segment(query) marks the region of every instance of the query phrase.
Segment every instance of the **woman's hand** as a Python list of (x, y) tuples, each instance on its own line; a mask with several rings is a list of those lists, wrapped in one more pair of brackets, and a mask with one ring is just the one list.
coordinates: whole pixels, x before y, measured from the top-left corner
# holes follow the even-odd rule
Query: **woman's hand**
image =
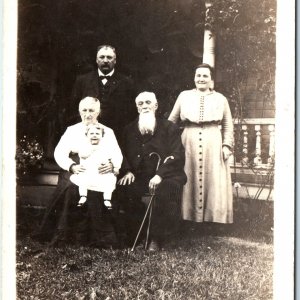
[(229, 158), (232, 153), (232, 151), (228, 148), (230, 147), (224, 146), (222, 147), (223, 157), (224, 161), (225, 161)]
[(118, 182), (119, 185), (127, 185), (127, 184), (129, 185), (135, 181), (135, 177), (133, 173), (129, 172), (127, 172), (127, 174), (122, 177)]
[(86, 171), (85, 167), (79, 164), (76, 164), (72, 165), (70, 169), (71, 173), (76, 174), (78, 174), (82, 172)]
[(99, 174), (103, 174), (112, 173), (113, 171), (113, 165), (111, 161), (107, 162), (109, 163), (104, 164), (104, 163), (98, 168)]
[(154, 194), (157, 187), (160, 183), (161, 183), (162, 179), (159, 175), (155, 175), (149, 182), (149, 191), (152, 196)]

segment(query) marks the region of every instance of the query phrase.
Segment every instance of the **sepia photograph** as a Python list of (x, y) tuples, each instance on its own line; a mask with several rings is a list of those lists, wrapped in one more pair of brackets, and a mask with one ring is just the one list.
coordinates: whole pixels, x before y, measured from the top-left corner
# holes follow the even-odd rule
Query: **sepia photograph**
[(135, 0), (67, 0), (61, 1), (39, 0), (3, 1), (3, 58), (2, 179), (3, 183), (1, 213), (2, 226), (1, 287), (3, 299), (87, 299), (120, 300), (125, 299), (282, 300), (294, 299), (294, 235), (295, 59), (294, 47), (295, 3), (281, 0), (167, 0), (163, 1)]

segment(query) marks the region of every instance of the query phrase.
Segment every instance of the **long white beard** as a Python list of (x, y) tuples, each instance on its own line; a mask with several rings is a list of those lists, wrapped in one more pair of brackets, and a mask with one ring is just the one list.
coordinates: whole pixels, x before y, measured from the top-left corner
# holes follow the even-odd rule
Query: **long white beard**
[(139, 117), (138, 126), (140, 131), (142, 135), (149, 134), (153, 135), (156, 124), (156, 121), (155, 114), (151, 112), (146, 112), (148, 113), (140, 113)]

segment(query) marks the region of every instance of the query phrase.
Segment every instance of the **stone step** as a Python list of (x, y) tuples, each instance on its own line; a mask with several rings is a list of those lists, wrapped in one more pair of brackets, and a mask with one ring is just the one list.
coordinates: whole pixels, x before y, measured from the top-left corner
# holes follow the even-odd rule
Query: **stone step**
[(233, 194), (235, 198), (247, 199), (262, 200), (273, 201), (274, 199), (274, 190), (271, 185), (267, 185), (263, 187), (261, 185), (250, 183), (241, 182), (239, 183), (240, 187), (238, 188), (233, 187)]
[(49, 203), (55, 190), (56, 186), (46, 185), (26, 185), (24, 186), (17, 186), (16, 194), (17, 196), (17, 204), (24, 206), (33, 206), (39, 208), (46, 207)]

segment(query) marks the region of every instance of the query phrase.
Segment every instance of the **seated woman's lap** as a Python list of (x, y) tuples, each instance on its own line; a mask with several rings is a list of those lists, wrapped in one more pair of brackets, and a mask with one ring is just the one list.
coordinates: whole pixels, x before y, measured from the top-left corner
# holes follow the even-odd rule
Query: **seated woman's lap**
[(92, 191), (88, 191), (87, 202), (82, 207), (78, 207), (79, 196), (78, 187), (69, 181), (67, 176), (62, 175), (59, 182), (56, 190), (53, 196), (53, 200), (47, 209), (38, 235), (43, 239), (47, 240), (48, 239), (54, 241), (58, 240), (68, 242), (75, 242), (83, 245), (108, 246), (115, 246), (117, 242), (111, 218), (103, 205), (103, 193)]

